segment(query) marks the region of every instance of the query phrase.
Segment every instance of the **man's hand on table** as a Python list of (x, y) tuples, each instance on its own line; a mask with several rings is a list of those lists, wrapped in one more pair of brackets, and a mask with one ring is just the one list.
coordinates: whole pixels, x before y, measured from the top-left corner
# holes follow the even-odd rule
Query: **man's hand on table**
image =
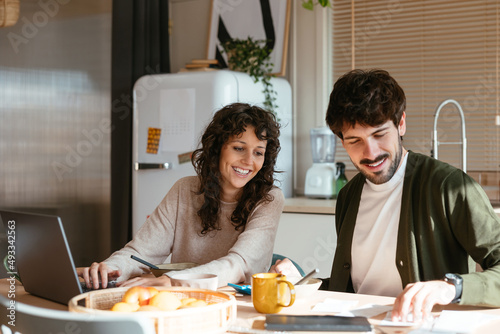
[(431, 315), (433, 306), (437, 304), (443, 305), (447, 305), (454, 299), (455, 293), (455, 287), (454, 285), (441, 280), (436, 280), (434, 281), (420, 282), (408, 284), (395, 300), (392, 312), (392, 321), (396, 322), (403, 321), (408, 321), (408, 315), (413, 313), (413, 321), (416, 322), (426, 318)]

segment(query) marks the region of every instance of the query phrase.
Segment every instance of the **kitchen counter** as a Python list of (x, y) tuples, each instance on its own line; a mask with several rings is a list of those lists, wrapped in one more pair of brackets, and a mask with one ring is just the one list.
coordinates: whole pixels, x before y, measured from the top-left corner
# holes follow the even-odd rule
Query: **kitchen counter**
[(296, 213), (319, 214), (327, 214), (334, 215), (335, 213), (336, 199), (313, 199), (305, 197), (294, 197), (292, 198), (285, 198), (285, 206), (283, 210), (284, 213)]

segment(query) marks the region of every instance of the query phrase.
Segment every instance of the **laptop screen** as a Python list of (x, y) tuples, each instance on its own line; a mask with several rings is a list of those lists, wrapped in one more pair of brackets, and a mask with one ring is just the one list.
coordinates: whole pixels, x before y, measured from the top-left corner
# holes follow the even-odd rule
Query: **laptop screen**
[(71, 298), (81, 293), (81, 288), (69, 247), (60, 217), (55, 216), (7, 211), (0, 211), (0, 217), (8, 234), (9, 242), (14, 244), (14, 257), (10, 264), (14, 261), (25, 291), (40, 297), (64, 304), (68, 303)]

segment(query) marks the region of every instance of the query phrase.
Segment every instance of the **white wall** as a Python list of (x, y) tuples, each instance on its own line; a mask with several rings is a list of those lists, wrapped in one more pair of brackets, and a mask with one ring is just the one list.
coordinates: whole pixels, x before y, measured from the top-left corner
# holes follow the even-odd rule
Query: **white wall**
[(169, 0), (169, 13), (171, 20), (170, 24), (171, 28), (170, 50), (171, 64), (171, 72), (176, 73), (183, 67), (193, 59), (202, 59), (206, 58), (208, 34), (210, 15), (211, 4), (212, 0)]
[(327, 17), (330, 9), (317, 8), (313, 11), (309, 11), (302, 8), (299, 1), (293, 1), (291, 35), (291, 64), (290, 72), (292, 89), (294, 97), (295, 115), (295, 154), (294, 158), (295, 176), (295, 195), (304, 195), (305, 174), (312, 163), (312, 159), (309, 132), (311, 128), (326, 125), (324, 118), (331, 85), (328, 81), (329, 77), (327, 71), (331, 62), (328, 52), (328, 41), (325, 34), (328, 22)]

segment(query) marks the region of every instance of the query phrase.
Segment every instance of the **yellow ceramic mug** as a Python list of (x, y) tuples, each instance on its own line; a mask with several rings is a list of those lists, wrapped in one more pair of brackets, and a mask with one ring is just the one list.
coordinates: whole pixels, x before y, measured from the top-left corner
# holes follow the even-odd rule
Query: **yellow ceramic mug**
[[(258, 312), (267, 314), (280, 312), (283, 307), (287, 307), (293, 305), (295, 298), (295, 289), (293, 284), (286, 280), (286, 275), (275, 273), (260, 273), (252, 275), (252, 290), (251, 294), (253, 305)], [(288, 304), (284, 304), (287, 302), (288, 300)]]

